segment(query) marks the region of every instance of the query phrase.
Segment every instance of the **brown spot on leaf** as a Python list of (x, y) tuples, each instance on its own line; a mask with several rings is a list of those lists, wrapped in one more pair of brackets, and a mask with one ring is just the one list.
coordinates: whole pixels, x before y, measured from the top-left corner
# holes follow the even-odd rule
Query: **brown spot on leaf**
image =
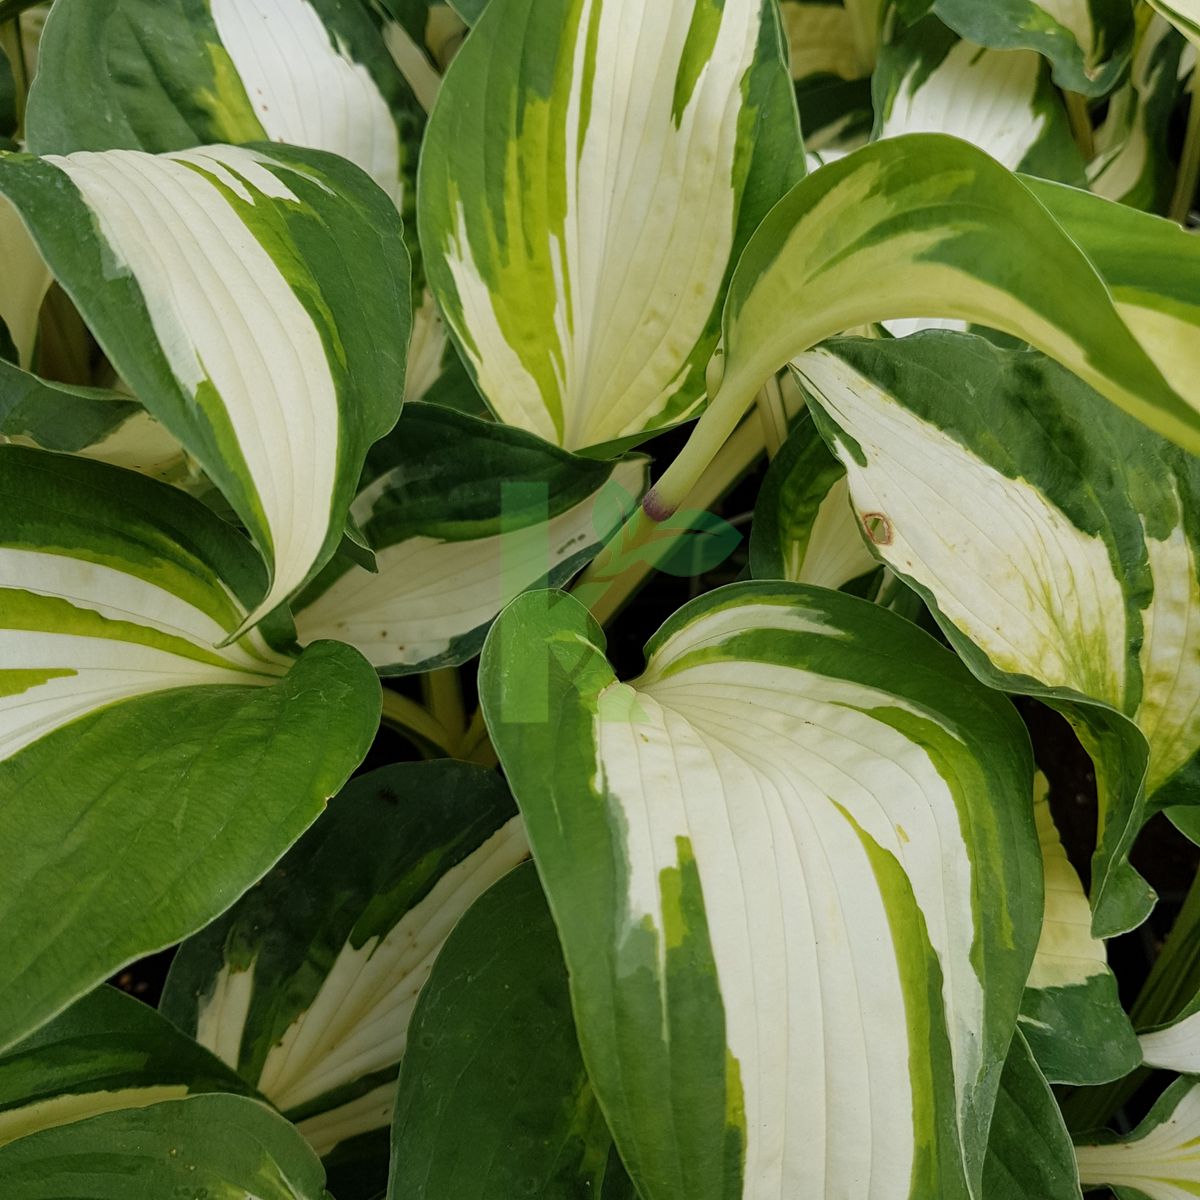
[(892, 543), (894, 536), (894, 531), (891, 521), (885, 514), (878, 512), (868, 512), (861, 515), (863, 527), (867, 535), (875, 545), (886, 546)]

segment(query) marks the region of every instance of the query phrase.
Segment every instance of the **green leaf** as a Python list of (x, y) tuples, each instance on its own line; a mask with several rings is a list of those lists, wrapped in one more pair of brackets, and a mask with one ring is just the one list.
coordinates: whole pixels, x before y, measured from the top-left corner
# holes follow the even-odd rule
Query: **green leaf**
[(21, 156), (0, 157), (0, 188), (20, 210), (47, 261), (133, 393), (201, 465), (248, 527), (271, 569), (272, 587), (248, 619), (251, 624), (303, 586), (336, 551), (367, 448), (394, 425), (402, 401), (404, 353), (409, 327), (408, 262), (395, 209), (358, 169), (333, 156), (284, 147), (212, 147), (160, 157), (131, 151), (89, 152), (42, 160)]
[(360, 1176), (372, 1173), (381, 1189), (386, 1178), (389, 1125), (398, 1072), (417, 995), (448, 932), (476, 897), (529, 853), (507, 790), (494, 771), (443, 760), (388, 767), (354, 779), (274, 871), (224, 916), (185, 943), (171, 968), (162, 1004), (164, 1015), (239, 1072), (293, 1121), (328, 1163), (339, 1200), (353, 1200), (350, 1192), (336, 1187), (334, 1168), (339, 1159), (355, 1159)]
[(250, 1094), (252, 1089), (211, 1054), (186, 1037), (145, 1004), (104, 985), (80, 999), (51, 1022), (0, 1056), (0, 1146), (45, 1129), (83, 1120), (107, 1111), (143, 1107), (160, 1102), (208, 1092)]
[(1059, 1106), (1026, 1041), (1018, 1031), (1014, 1036), (1004, 1068), (990, 1132), (983, 1178), (982, 1200), (1078, 1200), (1081, 1194), (1073, 1147)]
[(764, 213), (803, 171), (800, 137), (775, 4), (766, 0), (661, 0), (648, 10), (641, 0), (492, 0), (447, 72), (423, 149), (417, 213), (431, 287), (483, 394), (499, 418), (571, 450), (625, 444), (694, 414), (704, 399), (705, 368), (718, 340), (720, 300), (733, 262)]
[(1164, 1092), (1141, 1123), (1124, 1138), (1103, 1133), (1087, 1144), (1077, 1144), (1076, 1153), (1080, 1177), (1085, 1189), (1109, 1185), (1119, 1200), (1185, 1200), (1200, 1193), (1200, 1083), (1185, 1076), (1177, 1080)]
[(1131, 66), (1130, 78), (1110, 97), (1106, 118), (1095, 132), (1096, 156), (1087, 168), (1090, 187), (1097, 194), (1150, 212), (1163, 213), (1170, 201), (1176, 173), (1168, 151), (1169, 128), (1188, 73), (1186, 42), (1158, 14), (1148, 14), (1151, 19), (1139, 21), (1139, 35)]
[(1091, 912), (1080, 881), (1065, 853), (1050, 810), (1047, 782), (1040, 772), (1035, 778), (1035, 815), (1042, 852), (1045, 881), (1045, 909), (1041, 936), (1023, 999), (1019, 1026), (1041, 1071), (1050, 1082), (1092, 1086), (1123, 1077), (1139, 1065), (1143, 1057), (1130, 1021), (1120, 1002), (1116, 978), (1108, 967), (1105, 943), (1091, 934)]
[(0, 1148), (0, 1176), (5, 1182), (5, 1200), (60, 1200), (64, 1197), (86, 1195), (89, 1200), (162, 1200), (166, 1196), (204, 1197), (208, 1200), (329, 1200), (320, 1163), (293, 1127), (262, 1103), (246, 1097), (215, 1094), (162, 1102), (143, 1108), (106, 1113), (81, 1122), (41, 1132)]
[(877, 568), (850, 502), (845, 469), (826, 446), (807, 413), (801, 417), (765, 475), (755, 506), (750, 545), (751, 572), (755, 578), (786, 580), (837, 589)]
[[(11, 213), (21, 234), (17, 242), (4, 245), (18, 264), (15, 292), (19, 311), (13, 314), (26, 347), (24, 355), (8, 338), (5, 326), (0, 321), (0, 436), (15, 442), (61, 452), (74, 453), (185, 486), (195, 483), (193, 468), (177, 440), (125, 391), (46, 380), (18, 365), (31, 358), (43, 288), (51, 276), (8, 202), (0, 199), (0, 222)], [(26, 289), (38, 278), (32, 294)]]
[(715, 590), (677, 612), (649, 643), (647, 672), (630, 684), (619, 683), (604, 656), (602, 631), (582, 606), (559, 593), (526, 593), (501, 614), (484, 648), (479, 685), (488, 728), (514, 790), (563, 945), (583, 1057), (623, 1158), (644, 1200), (701, 1200), (764, 1196), (965, 1197), (978, 1191), (992, 1106), (1041, 922), (1041, 870), (1029, 800), (1032, 771), (1024, 730), (1007, 700), (976, 683), (954, 656), (903, 619), (850, 596), (800, 585), (752, 582)]
[(0, 435), (19, 444), (79, 455), (168, 481), (195, 492), (199, 487), (194, 468), (178, 441), (137, 402), (125, 392), (107, 388), (74, 385), (41, 378), (0, 357)]
[(395, 430), (369, 452), (364, 483), (351, 510), (376, 556), (378, 572), (373, 575), (343, 557), (333, 560), (295, 602), (297, 627), (302, 643), (328, 637), (351, 643), (387, 676), (462, 663), (478, 653), (490, 622), (509, 600), (528, 587), (563, 583), (598, 551), (622, 517), (607, 520), (598, 504), (606, 489), (614, 489), (628, 508), (636, 504), (646, 486), (647, 460), (637, 457), (613, 464), (571, 455), (526, 432), (426, 404), (409, 406)]
[(488, 0), (451, 0), (450, 5), (466, 24), (473, 25), (483, 12)]
[(39, 72), (28, 103), (28, 147), (37, 154), (64, 154), (84, 150), (133, 149), (159, 153), (218, 143), (281, 142), (338, 154), (363, 168), (400, 208), (413, 185), (423, 113), (388, 52), (378, 26), (356, 0), (68, 0), (57, 0), (41, 41)]
[(411, 1046), (402, 1068), (393, 1127), (393, 1169), (388, 1195), (396, 1200), (511, 1200), (515, 1196), (568, 1197), (605, 1194), (612, 1139), (583, 1066), (571, 1011), (566, 969), (553, 922), (532, 863), (516, 869), (481, 896), (459, 922), (440, 954), (413, 1016)]
[(1127, 66), (1134, 33), (1133, 5), (1130, 0), (991, 0), (987, 3), (965, 0), (900, 0), (900, 9), (930, 9), (959, 34), (979, 44), (1004, 50), (1021, 48), (1032, 50), (1048, 58), (1053, 66), (1055, 82), (1064, 89), (1088, 96), (1105, 96), (1120, 79)]
[(917, 132), (940, 132), (956, 136), (981, 147), (1009, 169), (1083, 185), (1083, 162), (1071, 132), (1066, 111), (1044, 60), (1031, 50), (991, 50), (961, 39), (936, 18), (928, 17), (900, 34), (882, 49), (873, 81), (876, 117), (874, 137), (879, 139)]
[[(1027, 180), (1028, 186), (1096, 267), (1105, 280), (1120, 315), (1167, 380), (1195, 409), (1197, 379), (1200, 375), (1200, 242), (1172, 221), (1138, 212), (1084, 192), (1037, 180)], [(1194, 453), (1198, 449), (1190, 438), (1178, 437), (1152, 414), (1141, 418)]]
[[(1030, 181), (1028, 188), (982, 151), (944, 135), (914, 134), (878, 142), (818, 170), (778, 203), (747, 245), (731, 283), (724, 316), (726, 363), (719, 394), (710, 404), (711, 425), (738, 417), (764, 380), (792, 358), (831, 335), (873, 321), (906, 317), (948, 317), (984, 324), (1029, 342), (1069, 367), (1112, 401), (1189, 449), (1200, 449), (1200, 401), (1193, 378), (1174, 371), (1173, 358), (1187, 354), (1166, 337), (1154, 338), (1143, 321), (1131, 332), (1127, 307), (1117, 310), (1105, 286), (1107, 259), (1096, 268), (1066, 234), (1032, 194), (1083, 198), (1100, 235), (1114, 229), (1156, 240), (1161, 221), (1071, 189)], [(1173, 337), (1199, 345), (1200, 315), (1181, 305), (1170, 331)], [(1168, 277), (1170, 288), (1186, 292), (1199, 244), (1183, 250), (1185, 269)]]
[(137, 402), (114, 390), (76, 386), (44, 380), (10, 362), (0, 360), (0, 434), (10, 438), (26, 438), (44, 449), (75, 453), (93, 446), (110, 436), (135, 415), (144, 411)]
[(842, 340), (797, 359), (797, 377), (811, 398), (818, 425), (848, 470), (851, 494), (859, 513), (875, 522), (869, 533), (880, 558), (925, 598), (938, 622), (971, 669), (989, 685), (1046, 698), (1072, 721), (1096, 761), (1102, 812), (1092, 892), (1096, 934), (1109, 937), (1142, 921), (1154, 896), (1127, 863), (1128, 850), (1146, 816), (1142, 791), (1159, 807), (1182, 797), (1200, 745), (1200, 674), (1191, 668), (1200, 650), (1200, 530), (1195, 524), (1200, 464), (1116, 409), (1064, 369), (1028, 351), (1005, 351), (969, 335), (932, 332), (898, 342)]
[(0, 446), (0, 840), (22, 848), (19, 862), (0, 875), (0, 1047), (10, 1045), (129, 960), (173, 943), (211, 920), (269, 868), (312, 820), (365, 754), (379, 722), (379, 687), (367, 663), (351, 648), (327, 642), (311, 646), (294, 664), (286, 649), (287, 624), (274, 616), (254, 633), (230, 639), (265, 586), (261, 564), (246, 541), (198, 502), (165, 485), (104, 465), (14, 446)]

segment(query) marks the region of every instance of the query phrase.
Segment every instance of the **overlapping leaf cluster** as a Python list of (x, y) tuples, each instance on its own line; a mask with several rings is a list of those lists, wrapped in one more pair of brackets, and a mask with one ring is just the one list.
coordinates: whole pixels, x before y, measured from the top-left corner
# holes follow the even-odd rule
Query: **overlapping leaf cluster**
[[(1200, 171), (1196, 4), (1133, 0), (337, 0), (18, 0), (0, 14), (0, 841), (0, 1190), (5, 1198), (253, 1195), (268, 1200), (819, 1200), (1064, 1200), (1103, 1185), (1125, 1200), (1200, 1196), (1200, 980), (1187, 947), (1200, 922), (1197, 890), (1130, 1019), (1104, 941), (1142, 925), (1157, 900), (1129, 853), (1157, 811), (1200, 842), (1200, 238), (1188, 229)], [(1014, 695), (1064, 715), (1096, 768), (1096, 843), (1090, 864), (1071, 864), (1054, 823), (1056, 762), (1035, 761)], [(696, 595), (649, 640), (644, 674), (624, 682), (609, 663), (604, 628), (655, 571), (697, 576)], [(744, 579), (704, 592), (703, 575), (739, 535), (704, 512), (765, 457)], [(158, 1013), (102, 982), (138, 957), (178, 944)], [(1097, 1132), (1148, 1066), (1179, 1076), (1130, 1135)], [(391, 764), (399, 730), (423, 760)]]

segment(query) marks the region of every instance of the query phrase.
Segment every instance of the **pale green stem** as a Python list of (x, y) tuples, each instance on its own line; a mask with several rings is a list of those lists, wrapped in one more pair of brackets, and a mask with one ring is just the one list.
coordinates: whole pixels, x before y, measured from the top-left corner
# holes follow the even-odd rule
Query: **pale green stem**
[(762, 429), (763, 440), (768, 458), (772, 461), (781, 448), (788, 435), (788, 422), (778, 377), (771, 377), (758, 392), (755, 403)]
[(683, 449), (644, 498), (642, 507), (646, 515), (655, 523), (664, 520), (681, 507), (688, 494), (697, 486), (705, 471), (735, 430), (749, 406), (753, 403), (761, 385), (761, 378), (750, 381), (737, 375), (726, 375)]
[[(672, 539), (660, 533), (640, 507), (617, 535), (621, 543), (612, 542), (581, 577), (571, 593), (589, 608), (601, 625), (609, 622), (646, 579), (672, 545)], [(741, 478), (764, 451), (763, 426), (753, 417), (744, 422), (720, 449), (697, 484), (686, 498), (687, 507), (706, 511)], [(627, 569), (614, 570), (612, 562), (628, 557), (630, 549), (644, 548)]]
[(1200, 83), (1193, 83), (1187, 127), (1179, 172), (1169, 212), (1171, 218), (1181, 223), (1186, 223), (1200, 180)]
[(417, 101), (427, 113), (431, 111), (441, 84), (441, 78), (430, 64), (422, 49), (399, 22), (388, 22), (385, 35), (385, 44), (396, 67), (404, 77)]
[(464, 761), (490, 767), (495, 767), (499, 761), (491, 741), (481, 709), (477, 709), (472, 718), (470, 724), (459, 745), (456, 757)]
[(460, 738), (466, 730), (466, 717), (457, 667), (449, 667), (431, 671), (422, 676), (421, 681), (425, 706), (454, 740)]
[(15, 91), (15, 113), (17, 121), (16, 133), (19, 138), (23, 130), (29, 82), (22, 42), (19, 16), (0, 24), (0, 48), (8, 58), (13, 72)]
[[(425, 757), (452, 757), (454, 749), (454, 740), (442, 724), (423, 706), (385, 686), (382, 690), (382, 719), (386, 725), (407, 737), (420, 749)], [(437, 752), (429, 755), (429, 749)]]
[(1072, 134), (1085, 163), (1089, 163), (1095, 156), (1094, 132), (1086, 98), (1077, 93), (1067, 91), (1063, 93)]
[[(649, 568), (637, 560), (648, 559), (650, 568), (662, 554), (653, 545), (663, 537), (657, 528), (683, 505), (730, 438), (761, 387), (761, 376), (749, 387), (745, 378), (727, 375), (715, 386), (715, 395), (680, 453), (646, 494), (640, 505), (600, 553), (574, 593), (595, 614), (613, 614), (645, 577)], [(761, 447), (762, 428), (760, 423), (752, 420), (753, 436)]]

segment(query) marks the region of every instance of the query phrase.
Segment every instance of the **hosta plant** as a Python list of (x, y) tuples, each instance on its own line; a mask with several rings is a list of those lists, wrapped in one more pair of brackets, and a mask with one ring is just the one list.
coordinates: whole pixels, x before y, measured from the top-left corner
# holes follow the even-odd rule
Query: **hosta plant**
[(1200, 735), (1200, 235), (1191, 229), (1200, 176), (1199, 6), (1187, 0), (274, 0), (0, 0), (0, 1045), (0, 1194), (6, 1200), (520, 1200), (1067, 1200), (1095, 1188), (1128, 1200), (1200, 1197), (1200, 883)]

